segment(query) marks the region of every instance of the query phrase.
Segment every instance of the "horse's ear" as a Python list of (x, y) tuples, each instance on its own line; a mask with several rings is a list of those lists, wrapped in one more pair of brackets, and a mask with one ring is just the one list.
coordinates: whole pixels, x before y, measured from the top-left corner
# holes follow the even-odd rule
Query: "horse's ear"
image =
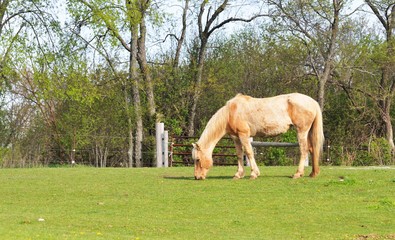
[(200, 151), (200, 146), (196, 143), (192, 143), (193, 148), (194, 148), (199, 151)]

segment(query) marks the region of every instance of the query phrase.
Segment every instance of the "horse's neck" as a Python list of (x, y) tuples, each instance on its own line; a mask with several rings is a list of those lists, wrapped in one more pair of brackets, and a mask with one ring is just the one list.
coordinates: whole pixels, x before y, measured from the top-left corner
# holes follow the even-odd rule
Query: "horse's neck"
[(203, 133), (200, 139), (198, 141), (199, 146), (204, 149), (205, 149), (209, 152), (212, 152), (214, 149), (219, 140), (225, 135), (225, 130), (224, 132), (215, 136), (210, 137), (208, 136), (203, 136)]
[(226, 133), (227, 115), (227, 111), (226, 107), (224, 107), (219, 110), (213, 116), (209, 121), (206, 127), (198, 141), (199, 146), (204, 149), (209, 150), (207, 151), (212, 152), (218, 142)]

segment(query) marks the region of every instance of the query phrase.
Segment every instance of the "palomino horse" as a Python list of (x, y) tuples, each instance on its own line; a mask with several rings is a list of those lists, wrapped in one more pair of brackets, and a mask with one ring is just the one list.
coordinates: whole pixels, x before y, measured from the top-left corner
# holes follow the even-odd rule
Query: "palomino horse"
[(293, 93), (267, 98), (254, 98), (240, 94), (230, 100), (212, 116), (197, 143), (193, 144), (192, 156), (195, 163), (195, 179), (205, 179), (208, 171), (213, 164), (212, 155), (215, 146), (218, 142), (225, 134), (229, 134), (233, 139), (235, 143), (238, 160), (238, 169), (234, 177), (236, 179), (244, 178), (243, 157), (243, 151), (245, 152), (250, 162), (251, 168), (251, 180), (256, 178), (261, 174), (254, 158), (253, 150), (248, 137), (255, 136), (265, 136), (263, 137), (275, 136), (286, 132), (292, 125), (296, 128), (298, 140), (300, 148), (300, 161), (297, 171), (292, 178), (298, 178), (304, 175), (304, 162), (309, 152), (311, 153), (313, 162), (310, 177), (316, 177), (319, 173), (319, 160), (324, 138), (323, 131), (322, 114), (319, 104), (313, 99), (308, 96), (297, 93)]

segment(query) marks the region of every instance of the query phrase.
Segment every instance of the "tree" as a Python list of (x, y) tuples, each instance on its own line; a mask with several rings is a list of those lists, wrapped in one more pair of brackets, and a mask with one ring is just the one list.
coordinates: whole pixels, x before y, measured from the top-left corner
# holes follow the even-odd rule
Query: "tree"
[(38, 49), (45, 52), (45, 48), (54, 44), (54, 37), (59, 31), (58, 23), (51, 14), (46, 11), (51, 8), (51, 4), (46, 0), (32, 1), (8, 0), (0, 1), (0, 36), (1, 40), (0, 45), (0, 91), (4, 91), (8, 81), (9, 81), (8, 76), (14, 70), (13, 67), (19, 63), (14, 62), (20, 60), (17, 55), (16, 52), (21, 50), (19, 42), (30, 41), (30, 46), (36, 45)]
[[(347, 56), (356, 56), (356, 59), (352, 60), (345, 69), (348, 69), (342, 78), (335, 82), (348, 94), (352, 104), (355, 106), (361, 116), (368, 112), (371, 116), (369, 121), (370, 131), (373, 136), (385, 137), (392, 150), (395, 150), (393, 138), (393, 128), (391, 120), (391, 109), (395, 88), (395, 57), (394, 59), (395, 47), (393, 34), (395, 27), (395, 4), (390, 1), (373, 1), (365, 0), (366, 3), (382, 26), (384, 31), (385, 41), (381, 40), (376, 33), (365, 34), (361, 37), (352, 36), (356, 43), (351, 47), (347, 47), (343, 52), (350, 51)], [(358, 29), (354, 27), (355, 32), (363, 32), (363, 29)], [(367, 109), (362, 106), (367, 104), (371, 108)], [(345, 55), (342, 59), (348, 59)], [(337, 71), (335, 75), (341, 75)]]
[(325, 95), (325, 87), (334, 69), (334, 59), (336, 52), (336, 45), (340, 21), (340, 13), (344, 5), (344, 0), (333, 0), (331, 4), (326, 1), (309, 1), (300, 0), (296, 1), (278, 0), (269, 0), (270, 4), (275, 7), (273, 11), (277, 12), (281, 16), (281, 20), (274, 22), (284, 21), (286, 25), (286, 31), (298, 37), (304, 44), (310, 54), (310, 60), (308, 64), (312, 69), (318, 80), (318, 92), (317, 97), (322, 110), (324, 109)]
[(380, 22), (385, 31), (386, 41), (386, 46), (384, 54), (385, 58), (381, 65), (381, 69), (382, 73), (378, 90), (378, 94), (379, 98), (377, 103), (380, 110), (380, 113), (386, 138), (390, 145), (394, 153), (395, 149), (395, 146), (393, 138), (393, 130), (390, 113), (391, 107), (391, 102), (393, 101), (395, 88), (395, 40), (394, 36), (395, 28), (395, 3), (392, 1), (382, 1), (378, 2), (369, 0), (365, 0), (365, 1), (371, 9)]
[(8, 129), (10, 134), (6, 139), (9, 141), (4, 143), (4, 147), (9, 147), (13, 148), (19, 146), (21, 137), (25, 135), (26, 128), (31, 121), (34, 114), (34, 109), (37, 105), (22, 98), (15, 97), (14, 91), (25, 79), (28, 75), (30, 81), (33, 74), (33, 68), (37, 67), (38, 72), (47, 69), (53, 70), (53, 59), (57, 41), (57, 37), (60, 32), (59, 24), (51, 13), (52, 5), (49, 1), (44, 0), (40, 1), (29, 1), (7, 0), (0, 2), (0, 35), (1, 39), (0, 46), (0, 78), (2, 99), (6, 99), (9, 101), (3, 105), (7, 114), (2, 116), (7, 116)]
[[(145, 50), (146, 34), (145, 18), (150, 7), (151, 1), (137, 0), (130, 0), (126, 1), (124, 7), (116, 6), (109, 4), (103, 5), (101, 1), (91, 2), (83, 0), (77, 1), (82, 3), (92, 11), (92, 20), (99, 20), (95, 23), (98, 26), (104, 25), (105, 29), (100, 35), (106, 35), (106, 32), (109, 32), (129, 54), (129, 59), (128, 64), (129, 68), (128, 73), (128, 81), (131, 86), (133, 99), (135, 124), (135, 139), (133, 139), (131, 114), (129, 114), (130, 118), (129, 142), (130, 148), (129, 152), (130, 162), (132, 162), (132, 146), (134, 146), (134, 159), (137, 167), (142, 166), (142, 152), (143, 132), (144, 128), (143, 123), (143, 116), (140, 95), (140, 81), (137, 69), (137, 61), (140, 66), (140, 71), (146, 84), (148, 103), (150, 116), (154, 117), (156, 111), (151, 77), (147, 63)], [(126, 39), (122, 34), (122, 30), (120, 26), (124, 24), (118, 20), (124, 21), (127, 25), (128, 37)], [(129, 98), (127, 93), (125, 92), (125, 102), (127, 111), (129, 111)], [(120, 20), (119, 16), (125, 17)], [(129, 87), (125, 86), (126, 92)], [(77, 10), (72, 12), (76, 14)]]
[[(229, 5), (228, 0), (223, 0), (211, 15), (211, 7), (207, 10), (208, 1), (203, 0), (200, 5), (197, 22), (198, 24), (198, 28), (199, 46), (196, 63), (197, 63), (195, 77), (195, 83), (194, 90), (191, 102), (191, 108), (189, 114), (188, 135), (190, 136), (194, 135), (195, 127), (195, 123), (196, 109), (199, 98), (201, 94), (202, 85), (202, 81), (203, 71), (207, 48), (207, 46), (210, 36), (216, 31), (222, 28), (226, 25), (232, 22), (250, 22), (259, 17), (268, 16), (267, 14), (260, 14), (262, 13), (255, 14), (248, 19), (235, 17), (231, 17), (224, 20), (220, 21), (220, 16), (225, 10)], [(208, 20), (204, 21), (205, 14), (207, 19)]]
[[(178, 10), (174, 17), (172, 13), (165, 14), (167, 24), (171, 27), (164, 39), (159, 41), (167, 44), (170, 43), (171, 45), (170, 49), (166, 49), (164, 54), (159, 58), (155, 59), (157, 64), (152, 64), (155, 86), (155, 96), (157, 103), (157, 110), (158, 114), (157, 119), (163, 121), (169, 130), (174, 134), (181, 134), (183, 130), (187, 129), (185, 120), (188, 115), (188, 104), (191, 80), (191, 75), (188, 68), (185, 64), (186, 60), (183, 56), (185, 47), (185, 43), (189, 27), (188, 18), (190, 12), (190, 0), (182, 0), (179, 5), (172, 6)], [(178, 12), (179, 8), (182, 13), (180, 20)], [(159, 39), (163, 36), (158, 35)]]

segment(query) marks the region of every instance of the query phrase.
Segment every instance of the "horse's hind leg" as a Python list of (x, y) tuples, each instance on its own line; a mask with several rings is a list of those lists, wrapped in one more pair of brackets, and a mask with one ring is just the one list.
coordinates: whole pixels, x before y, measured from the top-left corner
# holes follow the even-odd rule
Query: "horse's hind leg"
[(318, 175), (320, 171), (319, 166), (319, 156), (321, 149), (314, 149), (318, 147), (313, 145), (313, 140), (310, 134), (309, 135), (309, 151), (312, 157), (312, 171), (309, 176), (311, 177), (315, 177)]
[(298, 178), (303, 176), (304, 174), (304, 164), (307, 157), (308, 156), (309, 148), (307, 136), (308, 136), (308, 131), (304, 131), (302, 132), (298, 132), (298, 139), (300, 151), (300, 156), (299, 165), (297, 171), (293, 176), (293, 178)]
[(237, 157), (238, 159), (238, 169), (235, 175), (234, 174), (234, 179), (240, 179), (244, 177), (245, 176), (243, 162), (243, 151), (241, 142), (239, 138), (234, 137), (233, 139), (235, 144)]

